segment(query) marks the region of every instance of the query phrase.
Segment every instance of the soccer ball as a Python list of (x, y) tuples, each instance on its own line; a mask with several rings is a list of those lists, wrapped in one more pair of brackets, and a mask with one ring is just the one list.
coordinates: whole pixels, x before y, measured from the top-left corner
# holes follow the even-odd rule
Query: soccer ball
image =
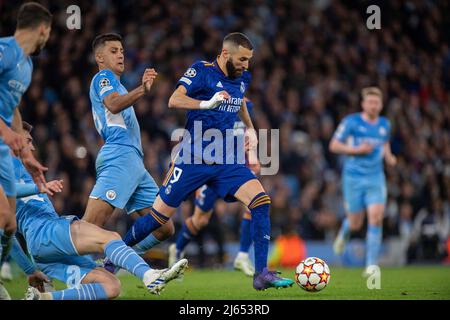
[(308, 257), (299, 264), (296, 269), (295, 279), (297, 284), (303, 289), (309, 292), (317, 292), (325, 288), (328, 284), (330, 280), (330, 270), (327, 264), (322, 259), (315, 257)]

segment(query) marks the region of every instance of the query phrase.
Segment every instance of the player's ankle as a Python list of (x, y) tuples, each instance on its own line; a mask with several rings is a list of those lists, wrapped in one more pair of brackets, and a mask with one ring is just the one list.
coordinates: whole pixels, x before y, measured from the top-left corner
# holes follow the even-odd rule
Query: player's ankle
[(238, 252), (238, 253), (236, 257), (236, 259), (248, 259), (249, 257), (249, 256), (248, 252), (245, 252), (242, 251)]

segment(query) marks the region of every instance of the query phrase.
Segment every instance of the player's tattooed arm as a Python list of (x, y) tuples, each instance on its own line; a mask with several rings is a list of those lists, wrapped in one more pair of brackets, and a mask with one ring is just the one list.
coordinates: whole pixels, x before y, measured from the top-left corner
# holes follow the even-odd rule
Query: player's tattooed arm
[(214, 95), (210, 100), (204, 101), (199, 100), (191, 98), (192, 97), (187, 96), (187, 90), (184, 86), (180, 85), (173, 93), (170, 98), (168, 104), (169, 108), (188, 109), (212, 109), (220, 105), (222, 101), (226, 100), (230, 98), (229, 94), (225, 91), (221, 91), (214, 94)]
[(111, 113), (115, 114), (119, 113), (132, 105), (139, 99), (143, 96), (151, 89), (153, 82), (157, 75), (157, 72), (153, 69), (146, 69), (143, 75), (142, 80), (142, 84), (138, 87), (124, 95), (120, 95), (117, 91), (115, 91), (105, 97), (103, 100), (104, 105), (106, 106)]

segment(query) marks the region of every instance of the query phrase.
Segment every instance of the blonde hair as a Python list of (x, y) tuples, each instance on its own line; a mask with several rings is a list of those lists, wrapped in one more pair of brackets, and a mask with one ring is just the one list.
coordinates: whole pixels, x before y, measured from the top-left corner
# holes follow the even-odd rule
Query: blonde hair
[(367, 96), (370, 95), (374, 95), (378, 96), (381, 100), (383, 99), (383, 95), (381, 89), (377, 87), (373, 86), (371, 87), (366, 87), (361, 90), (361, 94), (363, 99)]

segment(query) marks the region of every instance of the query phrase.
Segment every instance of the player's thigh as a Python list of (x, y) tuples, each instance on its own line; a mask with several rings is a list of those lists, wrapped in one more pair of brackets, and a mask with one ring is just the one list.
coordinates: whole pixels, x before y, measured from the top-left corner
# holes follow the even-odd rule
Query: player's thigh
[(115, 232), (105, 230), (93, 224), (89, 223), (85, 221), (80, 220), (78, 221), (74, 221), (71, 225), (70, 231), (72, 240), (75, 247), (79, 255), (94, 253), (103, 253), (106, 244), (113, 240), (117, 240), (121, 239), (120, 235)]
[(348, 215), (356, 215), (364, 211), (365, 207), (364, 198), (365, 190), (365, 186), (361, 183), (361, 179), (348, 176), (344, 174), (342, 178), (342, 187), (343, 193), (344, 207)]
[(6, 146), (0, 142), (0, 185), (2, 188), (4, 193), (7, 197), (16, 198), (16, 191), (15, 176), (13, 162), (9, 147)]
[(152, 207), (159, 190), (159, 188), (151, 175), (146, 171), (145, 171), (138, 185), (125, 206), (125, 209), (128, 214), (147, 208)]
[(165, 215), (171, 216), (176, 208), (192, 193), (214, 176), (215, 166), (210, 166), (202, 164), (176, 164), (172, 163), (164, 181), (160, 188), (159, 193), (152, 207), (159, 212)]
[(114, 275), (102, 268), (96, 268), (89, 272), (83, 279), (81, 283), (84, 284), (93, 283), (97, 283), (101, 284), (105, 292), (109, 299), (113, 299), (120, 295), (121, 287), (121, 283), (119, 279)]
[(115, 208), (110, 204), (100, 199), (89, 198), (88, 201), (86, 210), (82, 218), (85, 221), (94, 224), (98, 226), (103, 226), (108, 220), (111, 216)]
[(11, 212), (8, 199), (5, 194), (3, 189), (1, 185), (0, 187), (0, 228), (4, 229), (6, 225), (10, 218)]
[(369, 221), (369, 223), (374, 224), (380, 224), (383, 218), (385, 207), (387, 199), (387, 192), (386, 183), (384, 175), (379, 175), (381, 176), (376, 176), (370, 179), (368, 179), (366, 187), (365, 199), (364, 199)]
[(246, 206), (247, 206), (247, 208), (250, 203), (257, 195), (261, 193), (265, 193), (265, 191), (259, 180), (255, 179), (250, 180), (245, 183), (238, 189), (234, 195), (234, 196)]

